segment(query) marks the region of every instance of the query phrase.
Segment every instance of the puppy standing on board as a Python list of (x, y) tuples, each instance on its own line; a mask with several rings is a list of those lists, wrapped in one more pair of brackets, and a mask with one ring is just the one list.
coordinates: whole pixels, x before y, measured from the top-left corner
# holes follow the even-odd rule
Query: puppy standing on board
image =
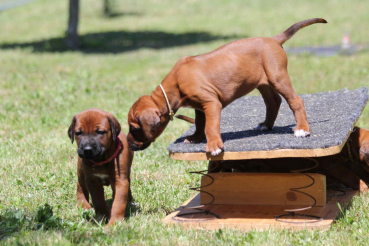
[[(354, 128), (342, 149), (339, 153), (333, 155), (310, 158), (285, 158), (263, 159), (237, 160), (230, 160), (222, 161), (220, 166), (216, 161), (210, 161), (207, 169), (214, 173), (221, 172), (239, 171), (252, 172), (258, 172), (267, 173), (271, 172), (280, 173), (288, 173), (292, 170), (302, 170), (307, 167), (311, 167), (312, 163), (311, 159), (315, 159), (320, 165), (308, 172), (317, 172), (326, 175), (327, 177), (340, 182), (349, 188), (362, 191), (368, 189), (367, 185), (369, 185), (369, 130), (364, 128), (354, 127)], [(192, 119), (184, 118), (183, 119), (192, 123)], [(363, 180), (366, 185), (361, 185), (359, 180)], [(335, 181), (329, 184), (331, 185), (335, 185)]]
[(266, 105), (266, 120), (257, 125), (255, 129), (263, 131), (272, 129), (277, 116), (281, 102), (280, 94), (285, 98), (295, 116), (297, 125), (294, 133), (296, 137), (305, 137), (311, 134), (303, 102), (296, 94), (292, 87), (287, 70), (287, 55), (281, 46), (301, 28), (316, 23), (327, 23), (325, 19), (315, 18), (296, 23), (285, 31), (273, 37), (244, 39), (235, 41), (223, 46), (212, 52), (201, 55), (181, 58), (157, 88), (150, 95), (142, 96), (133, 105), (128, 114), (128, 122), (130, 126), (128, 137), (129, 146), (133, 150), (142, 150), (148, 147), (162, 133), (175, 112), (182, 106), (194, 108), (196, 129), (194, 135), (186, 137), (185, 142), (201, 142), (206, 136), (207, 142), (205, 151), (214, 155), (221, 153), (224, 147), (220, 132), (220, 126), (221, 110), (236, 99), (247, 94), (256, 88), (261, 93)]
[[(76, 115), (73, 119), (68, 131), (72, 144), (75, 138), (78, 146), (77, 152), (79, 156), (77, 167), (78, 180), (77, 187), (77, 195), (78, 205), (90, 210), (89, 195), (91, 196), (95, 211), (97, 215), (109, 220), (109, 224), (113, 224), (116, 221), (124, 218), (127, 201), (133, 201), (130, 186), (130, 173), (133, 156), (133, 152), (129, 149), (125, 134), (121, 130), (121, 126), (114, 116), (107, 112), (97, 109), (88, 109)], [(103, 186), (108, 186), (111, 185), (113, 192), (113, 202), (112, 209), (110, 214), (105, 201)]]

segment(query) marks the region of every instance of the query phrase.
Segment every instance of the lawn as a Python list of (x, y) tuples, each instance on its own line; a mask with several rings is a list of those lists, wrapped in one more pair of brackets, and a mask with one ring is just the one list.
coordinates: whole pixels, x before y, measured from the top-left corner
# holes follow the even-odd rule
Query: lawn
[[(288, 47), (328, 45), (339, 45), (344, 32), (349, 30), (352, 43), (364, 44), (369, 42), (369, 33), (367, 28), (369, 1), (361, 0), (315, 0), (311, 1), (229, 0), (134, 0), (116, 1), (114, 17), (106, 18), (102, 15), (101, 1), (81, 0), (81, 15), (80, 30), (82, 45), (81, 50), (72, 52), (65, 49), (63, 41), (67, 20), (67, 1), (49, 0), (38, 0), (23, 6), (0, 12), (0, 244), (29, 245), (111, 245), (131, 244), (138, 245), (240, 245), (244, 244), (267, 245), (369, 245), (369, 195), (362, 195), (354, 199), (349, 210), (345, 211), (329, 231), (298, 232), (274, 230), (245, 232), (227, 229), (217, 231), (187, 230), (177, 227), (163, 225), (160, 220), (194, 194), (187, 188), (199, 182), (198, 177), (187, 172), (194, 170), (204, 170), (207, 162), (190, 162), (170, 160), (166, 147), (189, 127), (188, 123), (177, 120), (170, 124), (160, 138), (145, 151), (135, 153), (132, 170), (132, 191), (137, 205), (127, 209), (127, 219), (108, 230), (93, 220), (93, 212), (76, 208), (76, 144), (72, 145), (66, 134), (73, 115), (87, 108), (96, 107), (113, 113), (121, 123), (123, 131), (127, 132), (127, 112), (139, 96), (150, 93), (161, 81), (180, 57), (208, 52), (235, 39), (258, 36), (271, 36), (277, 34), (296, 22), (313, 17), (324, 17), (329, 23), (325, 25), (318, 24), (302, 29), (283, 46)], [(298, 94), (341, 89), (346, 87), (352, 89), (369, 85), (369, 52), (365, 50), (350, 56), (317, 57), (308, 54), (300, 55), (289, 55), (289, 73), (294, 87)], [(369, 106), (357, 124), (362, 127), (369, 128)], [(193, 110), (180, 108), (179, 113), (194, 116)], [(111, 198), (111, 193), (107, 191), (107, 199)]]

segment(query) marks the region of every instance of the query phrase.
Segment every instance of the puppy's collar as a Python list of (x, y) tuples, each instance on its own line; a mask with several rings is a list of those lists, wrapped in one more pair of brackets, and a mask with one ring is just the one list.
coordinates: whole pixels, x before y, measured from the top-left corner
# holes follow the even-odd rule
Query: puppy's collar
[(100, 162), (96, 162), (91, 160), (92, 163), (94, 164), (93, 167), (100, 166), (109, 162), (113, 160), (118, 154), (122, 148), (122, 143), (119, 137), (120, 136), (117, 136), (118, 142), (118, 146), (115, 152), (111, 157), (104, 161)]
[(170, 106), (169, 101), (166, 94), (164, 89), (160, 83), (159, 85), (163, 93), (166, 100), (169, 111), (169, 116), (171, 121), (173, 121), (174, 112), (173, 111)]

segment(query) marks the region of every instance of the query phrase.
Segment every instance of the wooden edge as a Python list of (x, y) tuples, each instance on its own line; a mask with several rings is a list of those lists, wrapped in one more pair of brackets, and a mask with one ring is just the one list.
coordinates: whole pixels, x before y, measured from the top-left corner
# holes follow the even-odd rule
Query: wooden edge
[(327, 148), (315, 149), (282, 149), (263, 151), (256, 151), (234, 152), (224, 152), (216, 156), (212, 156), (211, 154), (203, 152), (189, 153), (185, 153), (169, 152), (169, 158), (176, 160), (210, 160), (235, 160), (258, 159), (270, 159), (274, 158), (297, 157), (316, 157), (333, 155), (339, 153), (342, 149), (351, 131), (350, 131), (348, 135), (344, 141), (339, 145)]

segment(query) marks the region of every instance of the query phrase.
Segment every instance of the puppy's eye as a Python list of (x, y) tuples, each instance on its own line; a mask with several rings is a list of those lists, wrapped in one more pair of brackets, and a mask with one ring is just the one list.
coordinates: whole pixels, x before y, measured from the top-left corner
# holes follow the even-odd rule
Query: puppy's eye
[(82, 135), (82, 131), (79, 131), (74, 133), (78, 136)]
[(106, 133), (106, 131), (98, 130), (95, 132), (100, 135), (102, 135)]

